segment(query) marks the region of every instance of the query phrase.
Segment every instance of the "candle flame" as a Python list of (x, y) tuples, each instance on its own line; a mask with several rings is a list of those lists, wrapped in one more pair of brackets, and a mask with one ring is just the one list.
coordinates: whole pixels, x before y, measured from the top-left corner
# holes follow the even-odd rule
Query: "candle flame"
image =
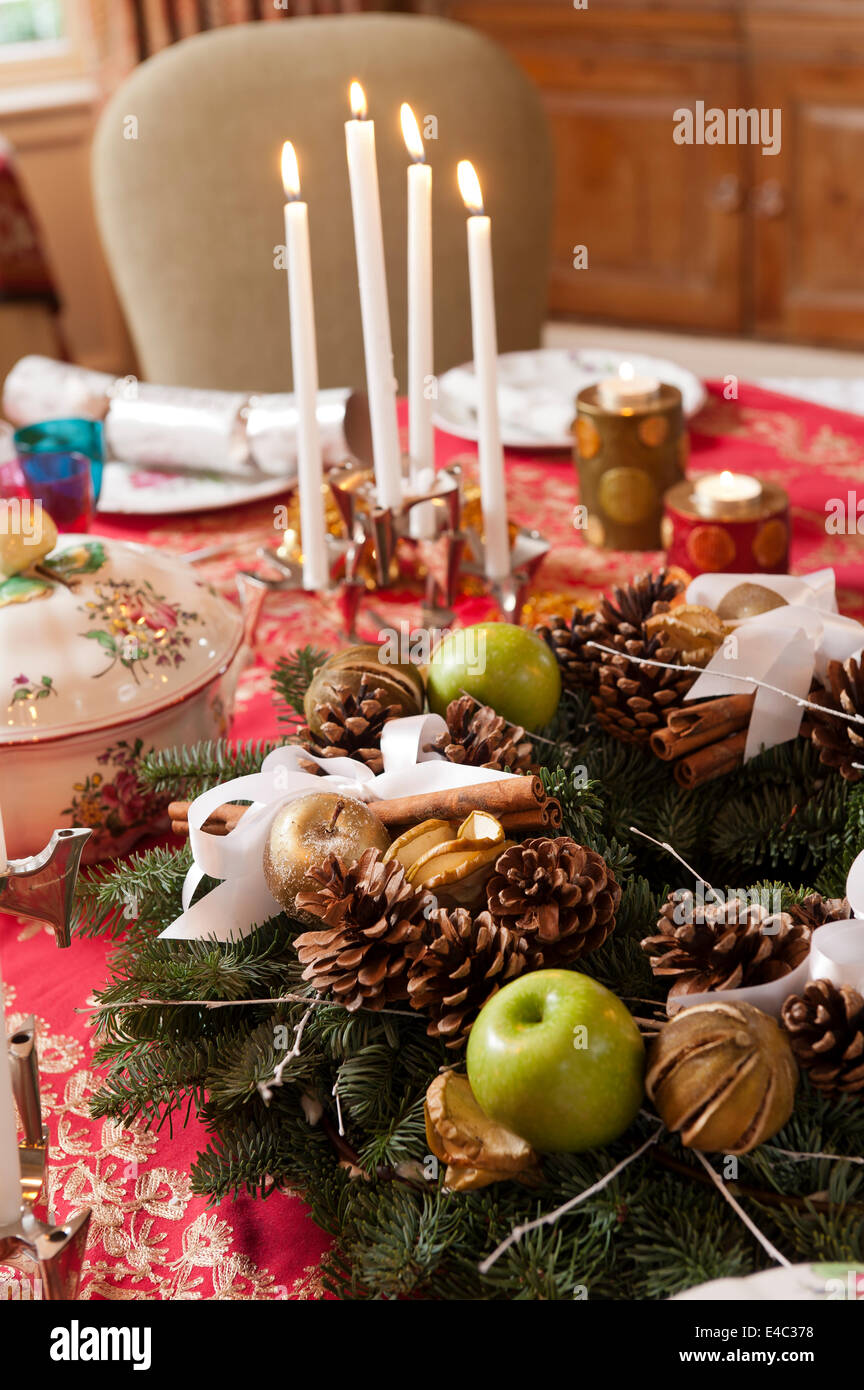
[(362, 120), (366, 119), (368, 112), (368, 106), (364, 90), (361, 84), (356, 81), (352, 81), (350, 85), (350, 101), (352, 116), (356, 119)]
[(300, 186), (299, 169), (295, 150), (292, 142), (287, 141), (282, 145), (281, 160), (281, 175), (285, 198), (290, 201), (297, 200), (300, 195)]
[(722, 470), (720, 475), (721, 481), (726, 487), (733, 482), (733, 473), (729, 470)]
[(404, 142), (413, 162), (425, 162), (425, 153), (420, 129), (412, 109), (408, 103), (402, 103), (400, 110), (401, 125)]
[(625, 361), (620, 364), (618, 374), (620, 380), (629, 382), (635, 379), (635, 369), (631, 363)]
[(463, 160), (458, 163), (457, 175), (460, 192), (466, 207), (472, 215), (482, 215), (484, 211), (482, 192), (478, 177), (472, 163), (467, 160)]

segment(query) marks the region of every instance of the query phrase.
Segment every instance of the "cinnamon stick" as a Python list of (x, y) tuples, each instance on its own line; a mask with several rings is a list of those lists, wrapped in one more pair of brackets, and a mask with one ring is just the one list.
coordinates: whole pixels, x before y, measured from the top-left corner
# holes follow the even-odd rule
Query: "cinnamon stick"
[(751, 717), (754, 694), (744, 693), (725, 696), (676, 709), (668, 714), (666, 728), (655, 730), (650, 739), (651, 750), (662, 760), (669, 761), (683, 757), (708, 745), (725, 740), (729, 735), (746, 728)]
[[(369, 807), (387, 828), (395, 832), (426, 819), (463, 820), (472, 810), (484, 810), (497, 817), (506, 830), (554, 830), (561, 826), (563, 814), (559, 803), (546, 795), (540, 777), (520, 776), (466, 787), (445, 789), (416, 796), (370, 802)], [(247, 807), (225, 804), (211, 813), (203, 828), (212, 834), (227, 834), (237, 823)], [(188, 800), (170, 803), (168, 810), (174, 833), (188, 834)]]
[(748, 730), (743, 729), (693, 752), (677, 761), (674, 770), (675, 780), (685, 789), (694, 789), (713, 779), (733, 770), (742, 763)]

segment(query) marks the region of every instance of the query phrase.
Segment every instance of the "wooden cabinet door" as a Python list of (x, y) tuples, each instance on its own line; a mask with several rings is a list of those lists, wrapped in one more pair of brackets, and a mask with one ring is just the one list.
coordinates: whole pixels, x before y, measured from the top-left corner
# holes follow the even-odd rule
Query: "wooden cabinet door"
[[(753, 242), (753, 322), (760, 336), (864, 347), (864, 16), (858, 6), (858, 26), (845, 26), (828, 60), (819, 61), (820, 36), (802, 24), (800, 39), (787, 55), (776, 56), (779, 44), (770, 44), (770, 28), (759, 35), (753, 73), (755, 105), (782, 110), (782, 149), (778, 157), (751, 156), (751, 209)], [(782, 42), (792, 46), (797, 30), (786, 29)]]
[[(629, 4), (614, 0), (582, 10), (548, 0), (464, 0), (450, 6), (451, 15), (477, 26), (508, 48), (541, 91), (554, 135), (557, 181), (550, 291), (550, 310), (583, 318), (733, 332), (742, 329), (742, 239), (746, 151), (732, 145), (676, 144), (673, 138), (675, 110), (702, 102), (723, 108), (738, 106), (741, 84), (737, 24), (726, 8), (703, 0), (699, 6)], [(574, 248), (587, 247), (587, 270), (574, 267)]]

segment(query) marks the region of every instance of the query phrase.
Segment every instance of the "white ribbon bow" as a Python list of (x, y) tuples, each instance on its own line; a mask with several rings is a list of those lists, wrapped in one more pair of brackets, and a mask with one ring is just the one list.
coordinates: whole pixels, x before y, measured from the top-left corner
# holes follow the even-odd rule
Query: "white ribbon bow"
[[(267, 887), (263, 872), (264, 849), (273, 819), (283, 805), (309, 792), (328, 791), (370, 802), (501, 780), (517, 774), (450, 763), (428, 746), (448, 727), (439, 715), (422, 715), (388, 721), (380, 738), (384, 770), (377, 776), (364, 764), (349, 758), (318, 758), (290, 745), (275, 750), (264, 759), (259, 773), (236, 778), (212, 788), (194, 800), (189, 807), (189, 837), (194, 863), (186, 875), (182, 895), (183, 913), (161, 933), (162, 938), (230, 940), (241, 938), (282, 910)], [(227, 837), (212, 836), (201, 827), (218, 807), (231, 801), (248, 801), (252, 803)], [(193, 903), (194, 894), (205, 876), (222, 880), (220, 885)], [(299, 762), (311, 758), (322, 769), (323, 777), (300, 770)]]
[(744, 582), (771, 588), (787, 601), (784, 606), (741, 621), (735, 626), (735, 652), (722, 645), (685, 697), (686, 701), (739, 693), (754, 693), (753, 684), (738, 677), (747, 676), (769, 683), (785, 695), (757, 686), (744, 753), (745, 763), (763, 750), (788, 741), (798, 736), (804, 708), (795, 701), (807, 698), (814, 672), (824, 680), (829, 660), (844, 660), (864, 648), (864, 630), (857, 621), (837, 614), (834, 570), (828, 568), (803, 576), (743, 574), (704, 574), (688, 586), (686, 601), (715, 609), (728, 591)]

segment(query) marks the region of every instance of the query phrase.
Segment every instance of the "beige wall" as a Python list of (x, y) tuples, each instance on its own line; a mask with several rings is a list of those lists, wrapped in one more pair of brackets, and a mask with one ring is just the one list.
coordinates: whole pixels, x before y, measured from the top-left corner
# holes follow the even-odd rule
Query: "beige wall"
[[(43, 242), (63, 305), (62, 326), (72, 359), (94, 368), (123, 374), (134, 369), (133, 353), (101, 251), (92, 209), (89, 173), (89, 154), (95, 114), (90, 83), (53, 84), (41, 102), (31, 90), (25, 101), (11, 92), (0, 92), (0, 133), (12, 143), (25, 192), (39, 222)], [(0, 305), (0, 379), (16, 359), (28, 351), (51, 351), (52, 329), (38, 306)]]

